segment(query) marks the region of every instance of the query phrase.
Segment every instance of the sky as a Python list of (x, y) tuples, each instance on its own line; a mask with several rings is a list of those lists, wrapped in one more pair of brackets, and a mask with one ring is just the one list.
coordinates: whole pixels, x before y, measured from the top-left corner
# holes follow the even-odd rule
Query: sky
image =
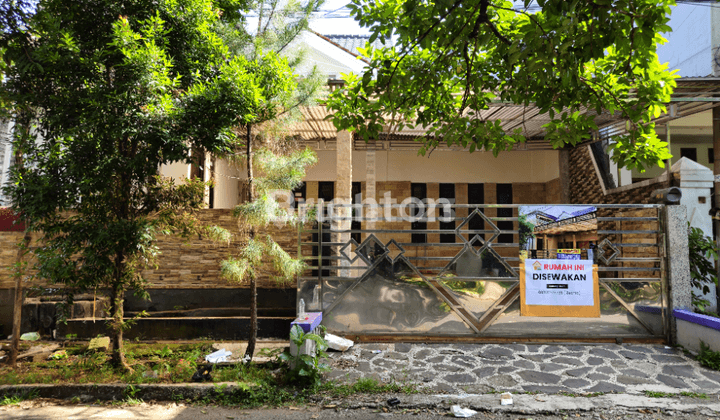
[(320, 11), (314, 15), (313, 19), (310, 23), (311, 29), (323, 35), (343, 34), (354, 35), (366, 35), (370, 33), (366, 28), (361, 28), (358, 23), (350, 17), (349, 10), (345, 7), (349, 0), (327, 0), (322, 6)]

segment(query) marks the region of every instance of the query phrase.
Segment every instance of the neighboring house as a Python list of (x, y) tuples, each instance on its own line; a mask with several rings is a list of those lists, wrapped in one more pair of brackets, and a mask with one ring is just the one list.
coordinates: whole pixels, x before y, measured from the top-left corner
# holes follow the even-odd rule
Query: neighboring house
[[(709, 2), (704, 4), (685, 4), (681, 3), (674, 7), (669, 24), (673, 31), (662, 35), (669, 41), (658, 47), (658, 54), (661, 62), (667, 62), (670, 70), (676, 70), (678, 75), (684, 78), (702, 78), (709, 83), (720, 75), (720, 9)], [(712, 121), (712, 110), (690, 114), (677, 113), (676, 117), (657, 127), (657, 132), (662, 140), (669, 141), (673, 157), (671, 163), (675, 163), (682, 157), (686, 157), (713, 170), (714, 156)], [(628, 177), (633, 181), (641, 181), (659, 176), (665, 171), (660, 168), (650, 168), (644, 174), (634, 170)], [(618, 186), (626, 185), (628, 182), (621, 182)]]
[(13, 157), (11, 141), (11, 137), (12, 121), (0, 120), (0, 206), (6, 206), (10, 204), (2, 193), (2, 188), (8, 180), (9, 173), (9, 169), (14, 160)]

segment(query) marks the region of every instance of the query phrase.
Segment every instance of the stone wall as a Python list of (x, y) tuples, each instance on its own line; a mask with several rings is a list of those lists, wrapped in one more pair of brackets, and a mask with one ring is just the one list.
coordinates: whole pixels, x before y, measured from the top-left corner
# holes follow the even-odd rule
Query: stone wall
[[(208, 209), (199, 212), (198, 217), (202, 223), (218, 225), (227, 229), (235, 235), (230, 245), (225, 244), (217, 245), (206, 239), (197, 237), (186, 240), (173, 236), (159, 236), (157, 243), (161, 253), (157, 261), (157, 269), (145, 270), (143, 274), (149, 283), (147, 288), (159, 288), (163, 289), (174, 288), (235, 288), (244, 286), (231, 283), (220, 277), (220, 262), (231, 255), (237, 255), (238, 247), (246, 241), (246, 237), (238, 232), (237, 223), (230, 209)], [(0, 289), (14, 289), (14, 281), (10, 270), (16, 258), (17, 246), (23, 236), (23, 232), (0, 232)], [(279, 227), (271, 225), (258, 233), (259, 238), (268, 233), (292, 256), (297, 256), (297, 229), (289, 226)], [(258, 286), (266, 288), (287, 287), (273, 279), (268, 266), (260, 276)], [(35, 280), (31, 285), (48, 286), (47, 281)]]
[[(651, 204), (651, 194), (654, 190), (667, 187), (665, 176), (617, 188), (603, 192), (600, 180), (595, 169), (588, 146), (582, 145), (570, 150), (570, 203), (575, 204)], [(676, 177), (672, 177), (672, 185), (677, 185), (679, 181)]]

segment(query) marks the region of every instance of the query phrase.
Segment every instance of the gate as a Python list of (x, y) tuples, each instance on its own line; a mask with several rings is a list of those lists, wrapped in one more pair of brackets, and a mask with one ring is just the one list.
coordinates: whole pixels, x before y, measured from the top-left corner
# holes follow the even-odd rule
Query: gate
[[(325, 220), (306, 224), (299, 230), (298, 252), (309, 266), (304, 276), (298, 278), (298, 299), (304, 299), (307, 311), (322, 311), (324, 325), (332, 332), (360, 339), (439, 339), (446, 338), (476, 340), (614, 340), (660, 341), (667, 337), (668, 330), (665, 231), (661, 205), (485, 205), (475, 204), (388, 206), (380, 208), (366, 205), (326, 205), (317, 213), (326, 216)], [(601, 317), (595, 318), (537, 317), (520, 316), (519, 266), (521, 262), (521, 247), (532, 257), (555, 259), (559, 242), (563, 248), (582, 247), (581, 258), (593, 258), (598, 266)], [(579, 238), (595, 238), (592, 248)], [(541, 210), (550, 208), (561, 216), (556, 217)]]

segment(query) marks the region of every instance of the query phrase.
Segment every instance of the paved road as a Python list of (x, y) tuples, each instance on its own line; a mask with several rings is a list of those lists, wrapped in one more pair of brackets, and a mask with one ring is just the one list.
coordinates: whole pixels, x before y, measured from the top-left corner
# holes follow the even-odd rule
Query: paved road
[[(0, 419), (67, 419), (71, 420), (120, 419), (187, 420), (272, 419), (305, 420), (354, 419), (358, 420), (375, 419), (447, 419), (450, 411), (445, 407), (417, 410), (411, 409), (404, 409), (388, 411), (373, 409), (323, 409), (319, 407), (299, 407), (276, 409), (242, 410), (223, 407), (196, 407), (172, 404), (157, 405), (145, 404), (134, 406), (102, 406), (60, 405), (54, 402), (41, 401), (23, 402), (20, 406), (0, 407)], [(566, 420), (585, 418), (608, 420), (613, 419), (673, 419), (704, 420), (716, 417), (712, 410), (702, 407), (694, 407), (683, 410), (670, 410), (646, 407), (625, 407), (616, 405), (592, 410), (567, 410), (559, 408), (549, 412), (536, 412), (525, 409), (526, 413), (518, 412), (501, 412), (481, 411), (474, 415), (472, 419), (499, 419)], [(559, 401), (558, 406), (564, 405)]]
[(702, 367), (692, 358), (685, 355), (680, 350), (662, 345), (541, 345), (519, 344), (358, 344), (345, 353), (331, 353), (330, 365), (334, 368), (327, 377), (334, 380), (353, 382), (362, 377), (371, 377), (383, 382), (396, 381), (412, 381), (435, 392), (480, 394), (495, 391), (556, 393), (560, 392), (581, 393), (641, 393), (646, 390), (678, 393), (683, 391), (712, 394), (720, 392), (720, 373)]

